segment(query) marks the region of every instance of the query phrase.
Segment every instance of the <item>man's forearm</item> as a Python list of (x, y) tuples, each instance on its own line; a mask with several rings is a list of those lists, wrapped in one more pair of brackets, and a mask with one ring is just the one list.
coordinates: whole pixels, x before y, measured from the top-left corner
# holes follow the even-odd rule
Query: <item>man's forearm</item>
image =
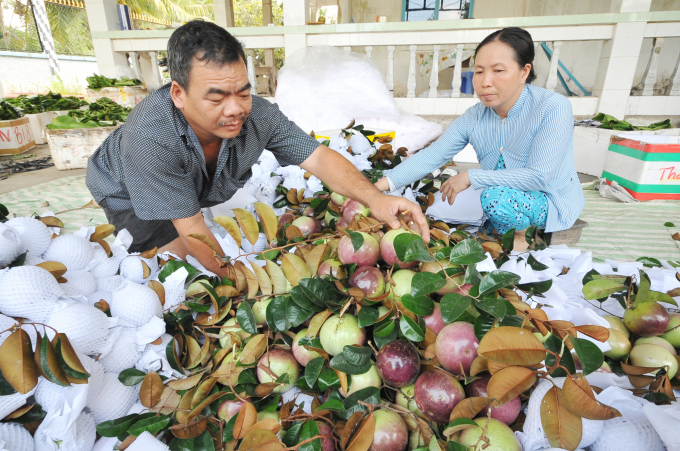
[(333, 191), (361, 202), (365, 204), (370, 204), (372, 199), (382, 194), (361, 172), (357, 170), (351, 162), (337, 153), (337, 152), (322, 145), (300, 166), (307, 171), (313, 174), (329, 186)]

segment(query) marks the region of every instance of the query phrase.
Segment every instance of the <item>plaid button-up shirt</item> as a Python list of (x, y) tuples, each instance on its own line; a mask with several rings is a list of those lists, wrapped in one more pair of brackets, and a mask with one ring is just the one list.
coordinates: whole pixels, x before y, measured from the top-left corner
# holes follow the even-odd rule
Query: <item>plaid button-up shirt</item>
[(202, 148), (183, 115), (172, 103), (169, 83), (145, 99), (133, 109), (126, 122), (109, 136), (89, 160), (86, 183), (96, 202), (106, 199), (107, 207), (114, 210), (133, 209), (140, 219), (149, 220), (177, 219), (193, 216), (202, 208), (213, 206), (226, 201), (250, 178), (252, 168), (265, 148), (272, 151), (281, 165), (298, 165), (307, 159), (320, 144), (283, 115), (277, 106), (257, 96), (252, 95), (252, 109), (239, 134), (233, 138), (223, 140), (212, 182), (208, 175)]

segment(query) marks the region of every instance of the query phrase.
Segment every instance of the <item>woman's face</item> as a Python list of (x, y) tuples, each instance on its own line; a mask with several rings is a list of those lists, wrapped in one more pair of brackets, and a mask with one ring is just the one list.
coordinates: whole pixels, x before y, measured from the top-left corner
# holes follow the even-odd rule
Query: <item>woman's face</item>
[(520, 67), (515, 59), (514, 52), (510, 46), (500, 41), (495, 41), (483, 46), (478, 52), (475, 60), (473, 82), (476, 94), (484, 105), (495, 109), (501, 117), (505, 117), (521, 93), (526, 79), (530, 72), (531, 65)]

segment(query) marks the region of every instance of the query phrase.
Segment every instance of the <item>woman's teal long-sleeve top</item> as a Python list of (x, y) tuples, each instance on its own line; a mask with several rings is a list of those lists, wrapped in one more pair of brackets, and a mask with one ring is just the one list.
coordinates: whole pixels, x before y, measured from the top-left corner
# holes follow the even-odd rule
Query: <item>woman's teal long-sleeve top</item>
[[(392, 185), (401, 187), (420, 179), (448, 162), (469, 143), (475, 150), (482, 169), (468, 170), (471, 186), (477, 189), (483, 189), (495, 186), (503, 186), (524, 191), (539, 191), (545, 193), (549, 202), (546, 232), (565, 230), (573, 225), (583, 208), (585, 201), (574, 164), (573, 147), (573, 116), (570, 102), (563, 96), (542, 88), (526, 85), (515, 104), (510, 110), (506, 119), (502, 119), (492, 108), (484, 106), (481, 102), (468, 109), (464, 114), (454, 121), (435, 143), (411, 157), (386, 174)], [(502, 153), (507, 169), (494, 170)]]

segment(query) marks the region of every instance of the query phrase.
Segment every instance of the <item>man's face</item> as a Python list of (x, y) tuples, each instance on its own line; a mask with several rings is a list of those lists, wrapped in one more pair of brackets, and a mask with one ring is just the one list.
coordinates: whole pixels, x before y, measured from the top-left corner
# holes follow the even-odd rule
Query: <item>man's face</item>
[(241, 61), (218, 67), (194, 58), (192, 64), (188, 91), (183, 89), (177, 82), (173, 81), (171, 92), (176, 107), (181, 110), (190, 125), (199, 138), (209, 139), (214, 138), (232, 138), (238, 135), (252, 107), (252, 101), (250, 93), (250, 84), (248, 79), (246, 65)]

